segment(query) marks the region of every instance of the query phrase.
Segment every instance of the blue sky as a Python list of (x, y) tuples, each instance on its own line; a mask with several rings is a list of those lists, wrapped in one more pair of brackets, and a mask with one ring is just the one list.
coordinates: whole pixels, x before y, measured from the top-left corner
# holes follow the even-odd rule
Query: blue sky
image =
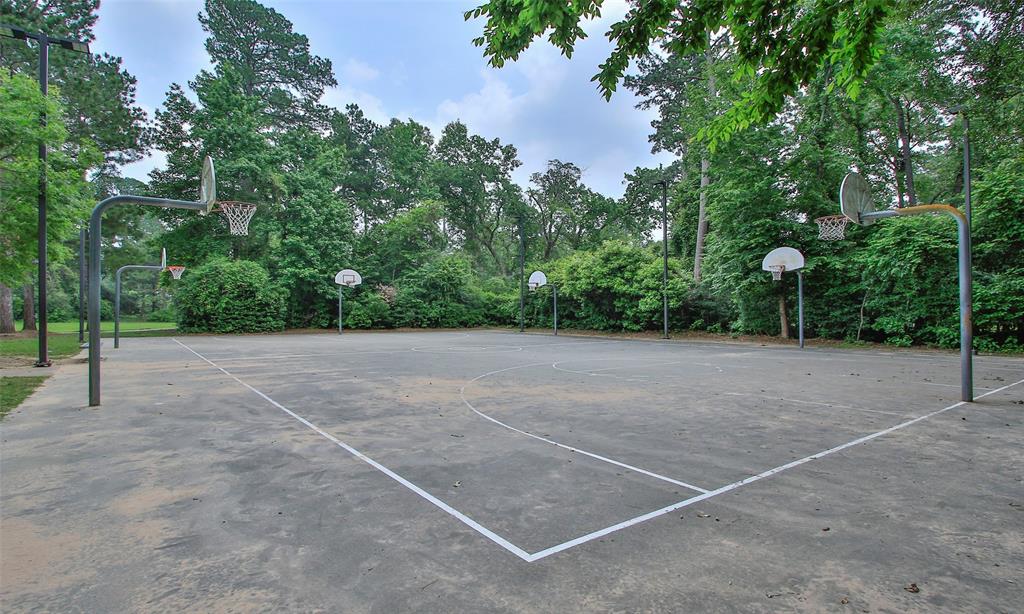
[[(488, 68), (480, 50), (469, 42), (482, 31), (482, 21), (464, 22), (462, 12), (478, 3), (449, 0), (264, 0), (294, 23), (295, 30), (309, 37), (312, 52), (332, 61), (339, 86), (326, 93), (323, 102), (338, 107), (354, 101), (374, 120), (386, 123), (390, 118), (413, 119), (430, 127), (437, 137), (445, 123), (460, 118), (476, 134), (515, 145), (524, 164), (515, 177), (523, 185), (552, 158), (574, 162), (586, 171), (584, 177), (589, 186), (609, 196), (621, 196), (623, 174), (637, 166), (652, 166), (671, 159), (667, 154), (652, 155), (647, 139), (653, 114), (635, 109), (636, 98), (622, 89), (608, 103), (601, 98), (590, 79), (611, 48), (603, 35), (609, 23), (624, 14), (623, 2), (609, 1), (602, 19), (587, 26), (590, 37), (580, 45), (570, 62), (546, 42), (537, 43), (517, 61), (501, 69)], [(161, 105), (170, 83), (185, 83), (209, 65), (203, 45), (206, 36), (196, 19), (203, 2), (188, 0), (104, 0), (100, 6), (94, 50), (123, 57), (125, 68), (138, 78), (138, 100), (150, 114)], [(148, 171), (164, 161), (157, 151), (150, 158), (124, 169), (126, 174), (145, 180)]]

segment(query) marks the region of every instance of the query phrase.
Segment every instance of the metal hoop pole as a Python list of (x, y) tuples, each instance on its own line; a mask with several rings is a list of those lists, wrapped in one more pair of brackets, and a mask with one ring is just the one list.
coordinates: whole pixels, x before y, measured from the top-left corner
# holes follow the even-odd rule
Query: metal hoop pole
[(804, 347), (804, 311), (803, 288), (803, 279), (801, 270), (797, 270), (798, 280), (798, 310), (799, 332), (799, 346), (802, 350)]
[(207, 207), (205, 203), (126, 195), (118, 195), (106, 199), (98, 204), (93, 210), (89, 220), (88, 301), (89, 345), (89, 406), (99, 406), (101, 401), (100, 376), (101, 343), (100, 324), (100, 260), (102, 215), (107, 209), (116, 205), (129, 204), (145, 205), (168, 208), (175, 208), (205, 211)]
[(121, 267), (116, 271), (115, 278), (114, 326), (114, 348), (119, 349), (120, 310), (121, 282), (122, 272), (126, 270), (153, 270), (162, 271), (164, 267), (157, 265), (126, 265)]
[(557, 336), (558, 332), (558, 317), (557, 290), (557, 286), (552, 283), (553, 295), (553, 323), (554, 335)]
[(949, 205), (934, 204), (936, 205), (921, 205), (893, 210), (879, 211), (861, 214), (861, 220), (878, 219), (899, 216), (908, 216), (929, 213), (944, 213), (954, 218), (958, 227), (958, 265), (960, 312), (961, 390), (961, 401), (973, 402), (973, 366), (972, 359), (973, 337), (972, 280), (972, 252), (970, 228), (966, 217), (963, 212)]
[(339, 304), (338, 313), (339, 317), (338, 328), (339, 335), (343, 333), (343, 291), (344, 285), (339, 285)]

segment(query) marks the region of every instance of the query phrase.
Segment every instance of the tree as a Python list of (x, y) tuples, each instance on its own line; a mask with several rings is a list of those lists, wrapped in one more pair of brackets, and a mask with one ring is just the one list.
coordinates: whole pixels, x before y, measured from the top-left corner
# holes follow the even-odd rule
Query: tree
[(238, 75), (238, 85), (245, 96), (262, 101), (264, 112), (271, 116), (275, 124), (285, 127), (308, 121), (311, 116), (323, 116), (317, 104), (326, 88), (337, 85), (330, 60), (310, 54), (308, 37), (293, 31), (293, 24), (281, 14), (252, 0), (206, 0), (204, 13), (200, 13), (199, 20), (209, 37), (206, 42), (206, 48), (216, 71), (223, 72), (229, 69)]
[(521, 165), (513, 145), (502, 145), (498, 139), (488, 140), (476, 135), (470, 135), (465, 125), (460, 122), (452, 122), (445, 127), (437, 147), (438, 162), (436, 174), (439, 193), (446, 206), (447, 218), (452, 227), (460, 236), (466, 249), (477, 255), (485, 251), (497, 271), (504, 276), (508, 271), (507, 254), (503, 254), (502, 243), (510, 226), (517, 221), (508, 214), (523, 201), (519, 188), (512, 182), (511, 172)]
[[(655, 2), (633, 2), (624, 19), (611, 25), (606, 35), (614, 48), (594, 78), (603, 97), (610, 98), (631, 62), (647, 54), (654, 44), (678, 54), (700, 54), (708, 48), (711, 37), (723, 32), (736, 61), (735, 76), (752, 78), (752, 87), (724, 114), (699, 132), (713, 145), (754, 123), (768, 120), (780, 111), (786, 99), (826, 68), (834, 84), (855, 95), (864, 76), (878, 56), (877, 38), (893, 0), (844, 0), (809, 4), (800, 0), (781, 0), (768, 4), (746, 0), (666, 0)], [(494, 67), (516, 59), (536, 39), (543, 36), (570, 58), (577, 42), (587, 36), (580, 23), (599, 17), (604, 0), (512, 2), (508, 0), (491, 0), (465, 13), (465, 19), (486, 18), (483, 35), (473, 40)]]
[[(146, 113), (136, 102), (136, 78), (121, 68), (122, 59), (108, 54), (94, 54), (89, 56), (57, 50), (49, 53), (49, 83), (58, 87), (70, 143), (90, 141), (104, 154), (104, 163), (100, 169), (103, 174), (113, 174), (117, 166), (139, 160), (147, 153), (149, 144)], [(94, 40), (93, 27), (98, 17), (99, 0), (60, 0), (45, 2), (37, 0), (7, 0), (0, 8), (0, 21), (56, 36), (90, 42)], [(0, 39), (0, 65), (4, 70), (33, 77), (37, 75), (38, 49), (10, 39)]]
[[(98, 166), (102, 160), (97, 149), (88, 141), (73, 142), (69, 140), (58, 90), (53, 90), (50, 96), (44, 99), (35, 80), (16, 74), (12, 76), (0, 71), (0, 210), (0, 217), (4, 222), (0, 242), (0, 284), (9, 287), (19, 286), (26, 282), (34, 266), (33, 260), (37, 257), (37, 203), (40, 162), (38, 156), (38, 142), (45, 142), (51, 151), (47, 160), (47, 184), (49, 200), (47, 233), (48, 243), (48, 258), (55, 266), (71, 253), (61, 241), (73, 234), (76, 226), (84, 217), (92, 201), (90, 187), (85, 177), (89, 169)], [(40, 125), (39, 118), (44, 109), (48, 117), (46, 125)]]

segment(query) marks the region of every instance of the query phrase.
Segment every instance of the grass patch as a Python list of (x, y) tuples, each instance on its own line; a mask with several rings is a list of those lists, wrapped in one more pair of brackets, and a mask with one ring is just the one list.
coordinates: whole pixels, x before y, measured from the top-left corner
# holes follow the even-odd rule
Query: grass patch
[(16, 408), (43, 383), (48, 376), (31, 376), (29, 377), (4, 377), (0, 378), (0, 419)]
[[(20, 337), (0, 337), (0, 356), (34, 357), (38, 356), (38, 340), (36, 336)], [(48, 340), (48, 350), (50, 358), (63, 358), (76, 355), (80, 350), (77, 335), (49, 335)]]
[[(154, 321), (132, 321), (121, 319), (121, 332), (141, 330), (157, 330), (176, 329), (176, 322)], [(48, 322), (48, 333), (72, 333), (77, 334), (79, 325), (77, 320), (65, 322)], [(113, 332), (114, 326), (113, 321), (105, 321), (101, 323), (101, 332)], [(16, 321), (16, 329), (22, 330), (22, 321)]]

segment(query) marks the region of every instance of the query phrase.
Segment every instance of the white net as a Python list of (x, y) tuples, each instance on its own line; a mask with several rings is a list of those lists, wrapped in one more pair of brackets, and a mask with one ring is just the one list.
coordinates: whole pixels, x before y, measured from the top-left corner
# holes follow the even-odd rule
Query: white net
[(821, 217), (814, 220), (819, 228), (819, 240), (830, 241), (841, 240), (845, 238), (845, 229), (850, 219), (843, 215)]
[(785, 265), (770, 265), (769, 269), (772, 275), (773, 281), (780, 281), (783, 273), (785, 269)]
[(167, 267), (167, 269), (172, 275), (173, 279), (178, 280), (180, 279), (186, 267), (182, 266), (176, 266), (172, 265)]
[(249, 223), (257, 209), (256, 205), (241, 202), (221, 201), (218, 203), (220, 211), (228, 222), (230, 233), (234, 235), (247, 235)]

